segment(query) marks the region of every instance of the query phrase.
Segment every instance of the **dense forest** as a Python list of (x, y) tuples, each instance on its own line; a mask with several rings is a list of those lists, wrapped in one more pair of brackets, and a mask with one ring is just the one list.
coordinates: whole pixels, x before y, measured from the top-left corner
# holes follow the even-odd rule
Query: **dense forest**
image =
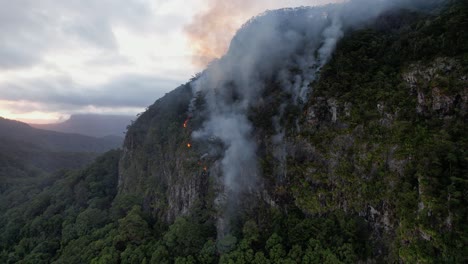
[[(468, 263), (468, 173), (467, 162), (468, 136), (466, 124), (468, 107), (468, 4), (464, 1), (452, 1), (441, 10), (425, 13), (408, 10), (386, 13), (373, 22), (347, 32), (339, 43), (329, 63), (321, 70), (319, 78), (312, 84), (313, 93), (303, 107), (287, 106), (280, 122), (286, 128), (287, 152), (285, 177), (276, 176), (281, 169), (270, 144), (275, 133), (271, 121), (284, 95), (272, 88), (266, 98), (267, 103), (251, 109), (250, 117), (260, 146), (258, 152), (264, 185), (261, 197), (250, 197), (238, 204), (246, 204), (229, 221), (231, 230), (221, 237), (217, 232), (216, 180), (206, 168), (216, 161), (199, 159), (206, 146), (192, 141), (190, 131), (182, 128), (192, 96), (189, 82), (157, 101), (129, 127), (123, 149), (109, 151), (83, 170), (61, 170), (51, 173), (28, 168), (8, 170), (4, 177), (23, 180), (0, 187), (0, 263), (292, 263)], [(189, 120), (192, 127), (201, 126), (203, 115), (195, 115)], [(12, 168), (15, 161), (0, 157), (0, 161)], [(195, 104), (204, 105), (203, 98), (197, 98)]]
[(32, 182), (40, 182), (50, 174), (61, 169), (80, 169), (90, 164), (100, 155), (110, 150), (121, 146), (121, 139), (114, 137), (97, 138), (78, 134), (71, 134), (33, 128), (28, 124), (17, 121), (0, 118), (0, 192), (6, 191), (15, 188), (24, 184), (28, 185)]

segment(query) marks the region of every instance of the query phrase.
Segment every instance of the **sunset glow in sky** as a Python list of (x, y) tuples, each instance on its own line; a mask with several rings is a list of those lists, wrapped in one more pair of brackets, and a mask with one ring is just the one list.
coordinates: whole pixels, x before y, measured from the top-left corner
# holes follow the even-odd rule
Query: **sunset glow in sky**
[(223, 54), (236, 30), (249, 18), (268, 9), (323, 4), (332, 1), (306, 0), (248, 0), (230, 1), (201, 0), (54, 0), (0, 0), (0, 116), (35, 123), (47, 123), (60, 121), (75, 113), (134, 114), (142, 111), (160, 97), (184, 82), (201, 70), (210, 60)]

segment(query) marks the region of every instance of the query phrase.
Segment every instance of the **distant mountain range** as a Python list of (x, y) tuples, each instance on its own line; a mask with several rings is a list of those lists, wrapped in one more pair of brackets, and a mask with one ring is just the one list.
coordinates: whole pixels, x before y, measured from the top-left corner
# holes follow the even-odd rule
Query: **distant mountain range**
[(41, 148), (58, 152), (98, 152), (102, 153), (110, 149), (119, 147), (122, 141), (122, 137), (112, 136), (108, 136), (100, 138), (83, 135), (76, 133), (72, 134), (46, 130), (35, 128), (25, 123), (17, 121), (0, 118), (0, 138), (6, 138), (15, 140), (21, 142), (29, 143)]
[(17, 121), (6, 119), (0, 117), (0, 179), (2, 176), (21, 175), (21, 172), (30, 172), (31, 169), (38, 169), (41, 171), (51, 172), (60, 169), (72, 169), (79, 168), (91, 162), (100, 154), (114, 148), (119, 148), (122, 143), (122, 138), (115, 136), (108, 136), (100, 138), (76, 134), (71, 134), (45, 130), (34, 128), (27, 124)]
[(29, 124), (36, 128), (67, 133), (74, 133), (96, 137), (115, 136), (122, 137), (128, 126), (134, 118), (133, 116), (111, 115), (83, 114), (73, 115), (67, 120), (61, 123), (49, 124)]

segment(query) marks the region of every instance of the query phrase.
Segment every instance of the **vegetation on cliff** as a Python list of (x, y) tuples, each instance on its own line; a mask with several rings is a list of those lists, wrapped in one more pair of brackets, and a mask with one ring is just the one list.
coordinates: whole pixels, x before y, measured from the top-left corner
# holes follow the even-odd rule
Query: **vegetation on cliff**
[[(285, 162), (273, 155), (275, 132), (272, 120), (283, 96), (272, 84), (265, 104), (254, 108), (249, 116), (255, 128), (255, 137), (261, 143), (258, 152), (264, 183), (261, 196), (238, 202), (245, 205), (230, 221), (229, 235), (219, 236), (216, 231), (219, 214), (216, 202), (217, 182), (203, 167), (214, 165), (213, 161), (200, 158), (205, 150), (203, 144), (191, 142), (190, 131), (200, 125), (203, 113), (190, 115), (190, 129), (183, 128), (192, 94), (189, 85), (182, 86), (156, 102), (129, 128), (123, 150), (109, 152), (83, 171), (61, 171), (1, 192), (0, 209), (0, 263), (338, 263), (355, 263), (359, 261), (419, 263), (463, 263), (468, 261), (468, 178), (467, 163), (468, 135), (466, 131), (468, 66), (468, 8), (465, 1), (455, 1), (438, 15), (405, 11), (386, 14), (376, 23), (347, 33), (328, 64), (322, 69), (320, 79), (311, 85), (313, 92), (303, 108), (288, 106), (280, 122), (286, 129), (284, 137), (286, 158)], [(203, 99), (198, 97), (199, 109), (203, 109)], [(280, 162), (285, 163), (286, 171), (281, 170)]]

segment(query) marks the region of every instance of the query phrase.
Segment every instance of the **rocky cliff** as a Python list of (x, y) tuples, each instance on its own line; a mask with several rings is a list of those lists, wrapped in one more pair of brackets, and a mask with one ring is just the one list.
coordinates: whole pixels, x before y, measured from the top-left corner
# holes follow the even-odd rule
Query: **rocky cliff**
[(3, 183), (0, 195), (0, 263), (258, 263), (290, 264), (295, 263), (468, 263), (468, 180), (467, 176), (468, 6), (466, 1), (413, 0), (409, 1), (386, 1), (354, 0), (341, 5), (269, 11), (251, 20), (239, 30), (225, 56), (209, 65), (206, 70), (154, 103), (129, 127), (122, 151), (110, 151), (84, 170), (39, 174), (5, 158), (6, 177), (19, 180), (13, 185)]
[[(220, 134), (197, 138), (197, 132), (205, 130), (215, 108), (210, 108), (210, 92), (196, 87), (209, 70), (155, 102), (128, 130), (119, 167), (119, 196), (130, 195), (140, 198), (144, 210), (170, 224), (178, 217), (191, 215), (196, 209), (211, 210), (211, 217), (221, 225), (230, 218), (253, 219), (261, 227), (264, 221), (257, 212), (274, 208), (284, 213), (297, 209), (307, 217), (326, 217), (333, 214), (357, 218), (366, 230), (371, 259), (415, 263), (437, 255), (447, 261), (466, 244), (467, 190), (466, 152), (467, 146), (466, 120), (468, 92), (466, 5), (453, 3), (451, 7), (422, 12), (407, 10), (393, 10), (380, 14), (370, 22), (357, 24), (344, 29), (342, 38), (325, 66), (310, 65), (302, 68), (297, 64), (285, 64), (289, 72), (304, 76), (306, 70), (314, 67), (316, 76), (306, 84), (307, 96), (292, 100), (296, 93), (283, 90), (284, 82), (273, 76), (265, 75), (260, 78), (262, 90), (246, 108), (238, 108), (235, 113), (244, 113), (251, 127), (247, 132), (254, 143), (259, 178), (251, 189), (250, 182), (231, 205), (237, 211), (236, 216), (221, 213), (230, 197), (223, 172), (229, 146)], [(283, 51), (296, 59), (313, 40), (304, 37), (293, 50)], [(245, 96), (233, 90), (218, 99), (244, 103)], [(230, 49), (235, 56), (238, 52), (235, 42)], [(251, 24), (270, 19), (268, 14)], [(236, 79), (225, 87), (237, 87)], [(248, 34), (250, 27), (238, 34)], [(249, 70), (263, 70), (262, 65)], [(239, 107), (231, 103), (231, 108)]]

